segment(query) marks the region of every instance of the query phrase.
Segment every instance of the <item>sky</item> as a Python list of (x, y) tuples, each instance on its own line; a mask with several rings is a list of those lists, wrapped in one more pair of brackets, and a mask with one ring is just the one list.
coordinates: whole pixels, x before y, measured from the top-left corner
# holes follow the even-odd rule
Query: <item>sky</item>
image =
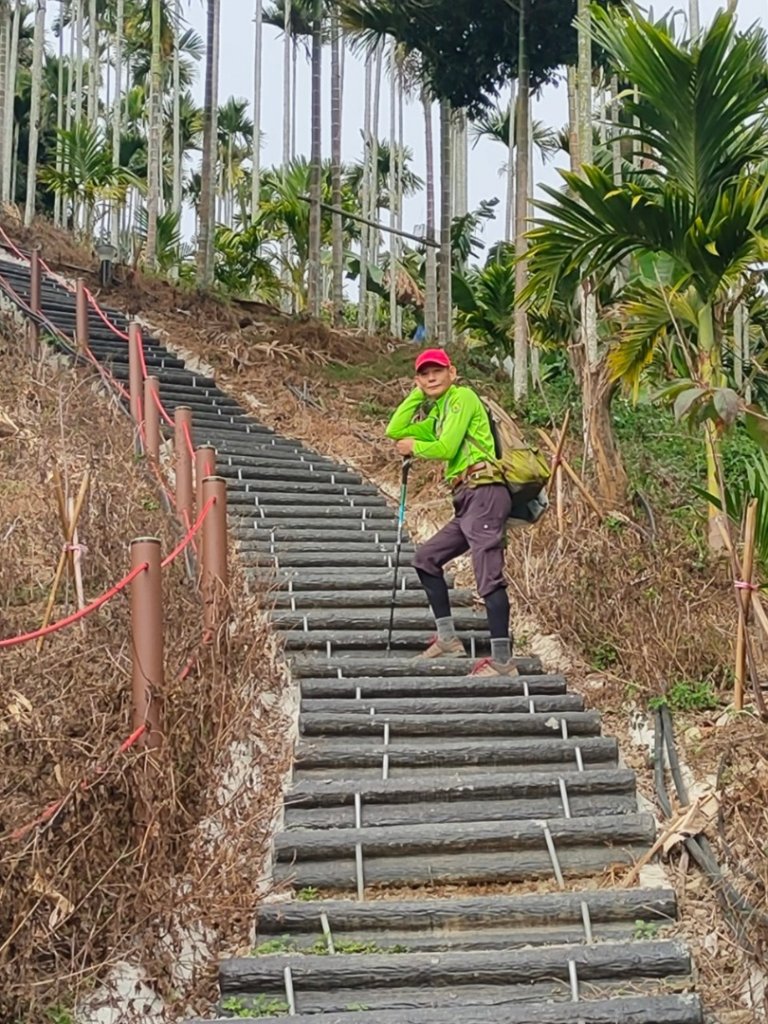
[[(253, 100), (253, 78), (254, 0), (222, 0), (220, 102), (232, 95)], [(283, 51), (281, 32), (265, 25), (263, 46), (262, 101), (262, 130), (264, 134), (262, 161), (265, 166), (280, 163), (282, 152)], [(502, 169), (506, 160), (506, 150), (497, 142), (482, 140), (469, 152), (469, 207), (474, 210), (483, 199), (500, 197), (499, 209), (503, 209), (506, 185)], [(364, 72), (360, 59), (347, 53), (345, 73), (342, 156), (345, 161), (360, 160)], [(297, 94), (297, 152), (308, 154), (310, 137), (310, 80), (308, 60), (300, 55)], [(534, 102), (533, 117), (558, 130), (567, 121), (566, 86), (545, 87)], [(413, 169), (423, 178), (425, 165), (424, 123), (421, 105), (411, 104), (405, 108), (405, 141), (414, 153)], [(764, 0), (738, 0), (739, 22), (744, 28), (758, 21), (768, 27), (768, 3)], [(404, 226), (407, 231), (425, 222), (423, 194), (405, 201)], [(330, 97), (328, 86), (330, 57), (326, 47), (324, 69), (325, 95), (323, 109), (323, 152), (328, 155), (330, 147), (329, 129)], [(203, 0), (190, 0), (186, 15), (191, 25), (205, 38), (205, 14)], [(655, 17), (673, 11), (688, 12), (687, 0), (658, 0), (651, 8)], [(537, 183), (557, 184), (559, 178), (554, 164), (543, 166), (537, 156), (534, 176)], [(724, 4), (724, 0), (699, 0), (701, 24), (706, 25)], [(484, 230), (484, 241), (489, 245), (504, 236), (503, 213)], [(380, 136), (386, 136), (389, 126), (389, 89), (383, 86)], [(439, 126), (435, 109), (433, 120), (436, 143)], [(202, 102), (202, 74), (195, 90)]]

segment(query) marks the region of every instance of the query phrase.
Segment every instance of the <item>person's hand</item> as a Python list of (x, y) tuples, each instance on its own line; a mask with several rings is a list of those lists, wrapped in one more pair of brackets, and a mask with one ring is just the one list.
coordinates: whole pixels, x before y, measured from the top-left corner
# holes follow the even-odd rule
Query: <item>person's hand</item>
[(394, 444), (397, 451), (401, 456), (406, 457), (413, 455), (414, 439), (412, 438), (404, 438), (399, 440)]

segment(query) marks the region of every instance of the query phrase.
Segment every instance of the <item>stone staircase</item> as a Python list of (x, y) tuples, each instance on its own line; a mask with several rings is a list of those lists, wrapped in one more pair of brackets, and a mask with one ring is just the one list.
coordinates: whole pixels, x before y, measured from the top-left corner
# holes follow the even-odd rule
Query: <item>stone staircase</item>
[[(621, 767), (616, 740), (602, 735), (601, 716), (535, 659), (518, 659), (519, 678), (468, 678), (470, 663), (454, 660), (425, 665), (411, 661), (428, 640), (432, 623), (412, 569), (402, 569), (391, 653), (386, 646), (396, 521), (384, 498), (355, 472), (258, 423), (210, 378), (193, 371), (153, 338), (144, 339), (147, 370), (159, 378), (161, 399), (170, 411), (180, 405), (191, 407), (195, 443), (216, 445), (219, 473), (228, 479), (231, 522), (249, 577), (279, 579), (273, 615), (301, 690), (299, 733), (292, 784), (285, 796), (284, 823), (274, 842), (274, 880), (294, 897), (259, 906), (254, 954), (220, 963), (220, 1001), (211, 1015), (262, 1022), (286, 1015), (299, 1024), (599, 1024), (700, 1024), (703, 1020), (686, 946), (665, 934), (676, 918), (675, 894), (667, 888), (623, 888), (612, 870), (633, 863), (655, 839), (654, 818), (638, 811), (634, 773)], [(474, 656), (488, 653), (484, 616), (469, 591), (453, 590), (457, 627)], [(127, 347), (93, 313), (90, 320), (92, 353), (122, 382), (128, 378)], [(46, 316), (71, 336), (76, 312), (72, 293), (45, 277), (42, 302)], [(26, 299), (29, 293), (29, 267), (2, 259), (0, 273)], [(128, 328), (121, 313), (107, 314), (120, 330)]]

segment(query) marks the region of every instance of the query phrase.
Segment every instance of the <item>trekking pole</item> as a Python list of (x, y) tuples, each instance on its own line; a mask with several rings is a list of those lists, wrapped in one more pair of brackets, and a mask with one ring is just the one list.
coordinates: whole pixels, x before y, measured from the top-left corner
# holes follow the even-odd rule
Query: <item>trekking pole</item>
[(403, 460), (401, 474), (400, 502), (398, 512), (397, 533), (395, 549), (395, 560), (393, 584), (391, 598), (387, 645), (386, 649), (387, 653), (391, 651), (395, 606), (398, 582), (398, 577), (404, 525), (408, 475), (412, 459), (408, 457)]

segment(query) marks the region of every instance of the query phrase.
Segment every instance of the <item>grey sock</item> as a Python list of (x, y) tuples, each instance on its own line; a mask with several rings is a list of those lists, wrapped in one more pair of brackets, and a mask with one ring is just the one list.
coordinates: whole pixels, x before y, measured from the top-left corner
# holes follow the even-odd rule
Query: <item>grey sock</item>
[(455, 632), (454, 621), (452, 616), (441, 618), (436, 618), (436, 623), (438, 639), (442, 641), (450, 641), (456, 636)]
[(509, 638), (491, 638), (491, 657), (494, 662), (505, 664), (511, 660), (511, 643)]

